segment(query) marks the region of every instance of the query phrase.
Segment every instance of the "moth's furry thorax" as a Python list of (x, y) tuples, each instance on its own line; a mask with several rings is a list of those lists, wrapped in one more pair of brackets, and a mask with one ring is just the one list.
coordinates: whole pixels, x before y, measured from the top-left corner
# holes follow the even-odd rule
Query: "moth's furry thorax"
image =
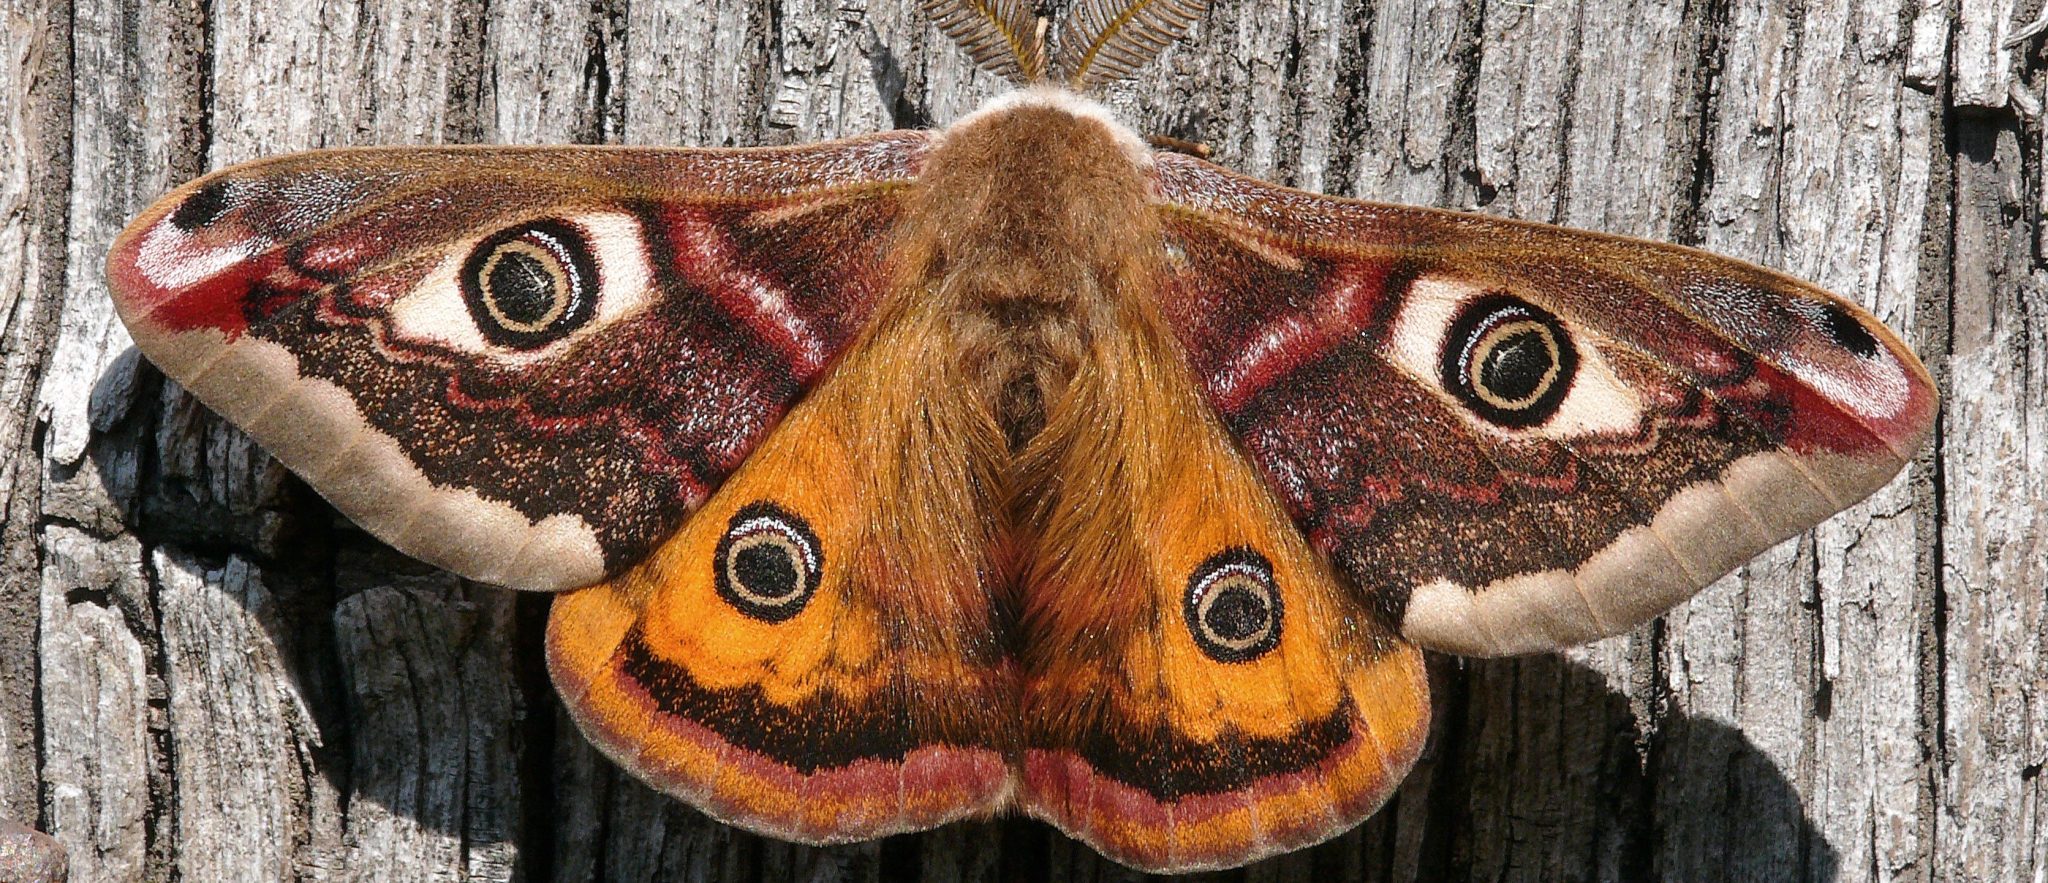
[(1148, 198), (1150, 155), (1143, 142), (1096, 103), (1061, 89), (1037, 88), (1002, 96), (945, 130), (923, 167), (898, 269), (932, 287), (929, 304), (957, 318), (966, 381), (980, 388), (1015, 445), (1041, 426), (1043, 403), (1059, 396), (1089, 340), (1117, 322), (1118, 304), (1141, 290), (1154, 271), (1161, 230)]

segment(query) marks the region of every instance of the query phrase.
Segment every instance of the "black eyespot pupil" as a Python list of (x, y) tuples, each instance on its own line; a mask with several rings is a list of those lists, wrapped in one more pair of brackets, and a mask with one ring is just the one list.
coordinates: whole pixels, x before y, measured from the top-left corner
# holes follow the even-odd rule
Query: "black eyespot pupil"
[(1539, 393), (1554, 364), (1550, 348), (1543, 332), (1534, 329), (1512, 335), (1494, 346), (1480, 367), (1478, 381), (1497, 398), (1512, 401), (1525, 401)]
[(716, 593), (727, 604), (749, 618), (770, 623), (787, 622), (803, 611), (820, 586), (823, 558), (818, 539), (803, 519), (771, 501), (756, 501), (740, 508), (733, 516), (715, 550), (711, 566)]
[(477, 329), (492, 344), (517, 350), (536, 350), (563, 339), (589, 322), (595, 314), (599, 290), (596, 260), (581, 228), (562, 221), (543, 219), (498, 231), (476, 245), (460, 271), (464, 300)]
[(1230, 586), (1222, 590), (1209, 602), (1204, 620), (1207, 629), (1216, 636), (1227, 641), (1238, 642), (1254, 636), (1267, 627), (1270, 609), (1264, 597), (1248, 588), (1240, 586)]
[(799, 570), (786, 548), (776, 543), (760, 543), (743, 549), (736, 554), (733, 566), (734, 574), (748, 592), (764, 598), (777, 599), (791, 596), (798, 590)]
[(510, 251), (501, 254), (493, 264), (486, 284), (497, 310), (508, 322), (530, 326), (540, 323), (555, 309), (557, 300), (563, 293), (556, 290), (557, 280), (537, 258), (530, 254)]
[(1190, 574), (1183, 607), (1187, 627), (1199, 651), (1217, 662), (1238, 663), (1260, 658), (1279, 645), (1283, 623), (1282, 600), (1270, 560), (1250, 548), (1230, 548), (1209, 557)]

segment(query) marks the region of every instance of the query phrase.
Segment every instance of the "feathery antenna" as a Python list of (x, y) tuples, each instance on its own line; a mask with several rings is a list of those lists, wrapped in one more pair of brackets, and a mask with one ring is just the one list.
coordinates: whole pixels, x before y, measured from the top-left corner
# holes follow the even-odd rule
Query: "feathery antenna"
[(1045, 44), (1046, 33), (1045, 20), (1037, 13), (1033, 0), (922, 0), (925, 11), (941, 31), (965, 50), (978, 66), (1020, 85), (1044, 81), (1047, 75)]
[(943, 33), (960, 45), (979, 66), (1021, 85), (1057, 80), (1083, 92), (1126, 77), (1151, 61), (1201, 17), (1209, 0), (1068, 0), (1053, 31), (1050, 17), (1032, 0), (923, 0), (924, 8)]
[(1074, 0), (1060, 24), (1053, 61), (1054, 74), (1076, 90), (1086, 91), (1126, 77), (1156, 58), (1168, 45), (1182, 36), (1203, 13), (1208, 0)]

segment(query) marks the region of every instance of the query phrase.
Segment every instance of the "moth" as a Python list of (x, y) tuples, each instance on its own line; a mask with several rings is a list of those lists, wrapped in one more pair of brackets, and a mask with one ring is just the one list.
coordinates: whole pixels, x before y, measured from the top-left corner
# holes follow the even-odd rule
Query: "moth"
[(927, 13), (978, 62), (1021, 87), (939, 131), (898, 131), (790, 149), (384, 148), (314, 152), (236, 166), (182, 186), (131, 223), (108, 258), (113, 294), (139, 348), (168, 375), (249, 433), (358, 524), (398, 549), (476, 581), (554, 593), (545, 651), (560, 695), (588, 739), (635, 776), (732, 825), (808, 844), (861, 840), (1007, 811), (1040, 817), (1119, 862), (1157, 872), (1228, 867), (1328, 839), (1375, 811), (1417, 758), (1431, 717), (1422, 651), (1495, 656), (1565, 646), (1624, 631), (1886, 483), (1928, 435), (1938, 402), (1929, 374), (1894, 334), (1848, 301), (1778, 273), (1682, 247), (1487, 217), (1327, 197), (1263, 183), (1181, 153), (1155, 149), (1083, 93), (1136, 71), (1202, 14), (1202, 0), (1078, 0), (1055, 27), (1023, 0), (926, 0)]

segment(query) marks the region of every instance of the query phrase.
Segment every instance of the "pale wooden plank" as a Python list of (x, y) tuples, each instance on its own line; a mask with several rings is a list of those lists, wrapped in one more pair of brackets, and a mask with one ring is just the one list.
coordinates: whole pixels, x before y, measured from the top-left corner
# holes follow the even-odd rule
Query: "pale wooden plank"
[(0, 817), (41, 825), (37, 706), (41, 558), (38, 548), (41, 466), (33, 453), (38, 429), (34, 401), (62, 301), (64, 246), (64, 189), (69, 173), (69, 18), (63, 3), (38, 0), (0, 1), (0, 646), (24, 649), (0, 656)]
[[(7, 31), (0, 62), (0, 269), (0, 328), (10, 354), (31, 352), (48, 330), (29, 320), (40, 317), (39, 306), (56, 299), (39, 290), (44, 262), (50, 260), (40, 252), (42, 234), (37, 202), (40, 196), (39, 162), (54, 159), (46, 154), (53, 148), (68, 153), (65, 143), (51, 143), (49, 124), (60, 121), (49, 116), (46, 92), (54, 74), (68, 76), (61, 46), (70, 39), (69, 22), (58, 15), (60, 9), (12, 0), (0, 10)], [(8, 408), (0, 409), (0, 439), (7, 439), (10, 449), (32, 418), (31, 410), (23, 406), (32, 394), (35, 367), (24, 359), (8, 358), (0, 382), (0, 391)], [(14, 491), (12, 469), (0, 473), (0, 511), (10, 510)]]
[(1426, 0), (1393, 0), (1373, 6), (1363, 39), (1371, 49), (1352, 98), (1353, 112), (1362, 116), (1355, 139), (1351, 191), (1356, 196), (1416, 204), (1444, 204), (1458, 170), (1458, 152), (1475, 148), (1456, 139), (1459, 91), (1476, 72), (1462, 68), (1459, 53), (1469, 53), (1480, 39), (1480, 22), (1464, 20), (1460, 6)]
[(766, 9), (762, 4), (716, 0), (701, 4), (628, 3), (624, 64), (615, 81), (623, 100), (623, 143), (684, 146), (741, 146), (761, 144), (766, 105), (760, 101), (774, 63), (768, 43)]
[[(197, 78), (192, 69), (198, 41), (178, 37), (197, 10), (171, 3), (116, 4), (88, 1), (73, 8), (72, 52), (76, 70), (65, 299), (39, 397), (47, 432), (42, 461), (42, 514), (85, 529), (43, 533), (46, 562), (83, 557), (121, 562), (116, 610), (97, 609), (89, 594), (46, 602), (43, 679), (46, 692), (97, 688), (113, 711), (111, 686), (135, 681), (146, 686), (137, 699), (160, 707), (134, 710), (136, 731), (102, 718), (45, 714), (44, 743), (97, 751), (105, 739), (117, 740), (96, 763), (114, 763), (124, 779), (73, 791), (72, 799), (111, 808), (123, 800), (141, 799), (143, 856), (130, 857), (129, 832), (94, 826), (74, 868), (112, 880), (165, 872), (174, 849), (167, 817), (159, 816), (173, 785), (167, 771), (164, 673), (160, 669), (154, 603), (142, 574), (143, 550), (129, 530), (136, 510), (141, 439), (132, 429), (111, 432), (126, 419), (138, 394), (137, 360), (111, 309), (100, 270), (105, 249), (130, 214), (198, 165), (188, 137), (199, 110)], [(79, 641), (87, 642), (86, 655), (75, 655)]]
[(351, 143), (361, 107), (350, 51), (353, 35), (359, 27), (356, 4), (249, 4), (227, 4), (208, 20), (212, 67), (210, 167), (216, 168), (270, 154)]
[(905, 4), (892, 4), (874, 10), (860, 0), (813, 0), (788, 3), (776, 19), (771, 41), (775, 49), (769, 78), (762, 86), (766, 106), (764, 137), (775, 143), (805, 142), (896, 127), (885, 102), (873, 60), (883, 49), (866, 16), (900, 15), (906, 24), (922, 24)]
[(104, 542), (74, 529), (58, 526), (46, 529), (41, 611), (41, 708), (45, 729), (56, 737), (45, 743), (43, 782), (48, 798), (49, 833), (65, 846), (73, 873), (83, 880), (139, 880), (150, 865), (151, 766), (150, 737), (152, 691), (144, 641), (135, 629), (150, 616), (140, 543), (129, 537)]
[[(1700, 55), (1706, 22), (1697, 6), (1628, 0), (1593, 0), (1577, 9), (1579, 25), (1574, 53), (1575, 81), (1561, 102), (1560, 143), (1555, 149), (1565, 166), (1565, 181), (1559, 192), (1564, 205), (1558, 216), (1528, 218), (1662, 240), (1684, 237), (1675, 219), (1685, 210), (1686, 189), (1700, 172), (1695, 166), (1698, 137), (1688, 116), (1695, 92), (1705, 86)], [(1474, 91), (1509, 87), (1523, 76), (1515, 66), (1503, 66), (1491, 72)], [(1565, 7), (1532, 7), (1535, 16), (1565, 17)], [(1488, 34), (1484, 41), (1489, 50), (1505, 45)]]
[[(57, 468), (76, 467), (94, 430), (110, 428), (129, 405), (136, 361), (122, 358), (133, 345), (113, 312), (102, 270), (107, 249), (131, 216), (173, 186), (201, 169), (192, 141), (201, 111), (197, 71), (196, 13), (184, 4), (81, 1), (75, 5), (72, 52), (77, 67), (69, 241), (65, 306), (40, 405), (51, 428), (44, 456)], [(67, 515), (117, 531), (119, 524), (107, 512), (73, 511)], [(183, 35), (186, 39), (142, 39), (143, 34)], [(103, 379), (111, 394), (94, 396), (93, 389)], [(103, 498), (90, 504), (112, 508), (117, 501)]]
[[(1340, 59), (1352, 38), (1349, 29), (1332, 23), (1343, 16), (1341, 3), (1315, 2), (1277, 6), (1255, 2), (1220, 2), (1205, 22), (1157, 63), (1164, 76), (1142, 76), (1111, 89), (1112, 104), (1140, 131), (1192, 138), (1208, 144), (1219, 162), (1268, 179), (1311, 187), (1344, 186), (1346, 182), (1329, 180), (1333, 172), (1343, 171), (1332, 159), (1351, 150), (1340, 130), (1343, 107), (1327, 99), (1338, 87)], [(1291, 48), (1299, 51), (1291, 66), (1285, 59)]]
[(2015, 0), (1958, 0), (1953, 39), (1953, 101), (1956, 106), (1995, 109), (2007, 106), (2014, 81), (2015, 51), (2006, 45), (2010, 34), (2022, 21), (2016, 21), (2019, 13)]
[(509, 616), (502, 590), (482, 589), (481, 603), (466, 602), (458, 580), (441, 574), (393, 587), (386, 577), (340, 601), (334, 612), (337, 649), (355, 728), (349, 768), (351, 803), (342, 850), (350, 874), (362, 879), (507, 881), (513, 878), (521, 798), (516, 755), (522, 709), (513, 686)]
[(1488, 7), (1479, 62), (1479, 78), (1497, 86), (1475, 91), (1475, 172), (1484, 188), (1493, 195), (1483, 205), (1488, 211), (1522, 219), (1556, 221), (1566, 208), (1565, 189), (1570, 185), (1569, 158), (1562, 149), (1579, 82), (1574, 61), (1581, 34), (1577, 6), (1508, 4)]
[(1953, 11), (1948, 3), (1922, 3), (1912, 20), (1912, 36), (1908, 51), (1906, 70), (1908, 84), (1924, 90), (1932, 90), (1940, 85), (1949, 68), (1949, 35), (1952, 24)]
[(214, 567), (178, 550), (164, 549), (152, 556), (149, 567), (159, 585), (168, 707), (175, 775), (176, 869), (187, 880), (292, 880), (312, 843), (310, 812), (306, 802), (308, 762), (320, 741), (279, 639), (289, 640), (268, 574), (238, 556)]
[(2041, 772), (2048, 755), (2048, 607), (2048, 517), (2048, 471), (2041, 462), (2048, 440), (2048, 326), (2044, 321), (2041, 292), (2048, 283), (2032, 251), (2032, 231), (2014, 221), (2028, 196), (2010, 186), (2026, 145), (2007, 127), (1985, 124), (1965, 129), (1955, 167), (1954, 297), (1949, 375), (1953, 391), (1942, 429), (1944, 484), (1942, 596), (1946, 618), (1942, 654), (1939, 803), (1932, 879), (2000, 880), (2039, 877), (2048, 836), (2048, 780)]
[(567, 4), (546, 0), (512, 0), (488, 5), (488, 42), (483, 46), (488, 88), (482, 97), (485, 141), (512, 144), (597, 143), (607, 132), (603, 103), (617, 46), (612, 42), (608, 18), (596, 4)]

